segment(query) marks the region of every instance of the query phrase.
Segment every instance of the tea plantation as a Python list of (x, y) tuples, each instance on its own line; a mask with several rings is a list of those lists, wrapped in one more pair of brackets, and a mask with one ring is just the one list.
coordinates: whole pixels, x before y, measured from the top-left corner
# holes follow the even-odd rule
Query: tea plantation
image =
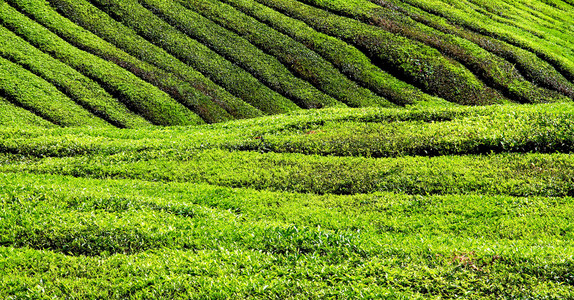
[(574, 3), (570, 0), (328, 0), (0, 0), (0, 299), (548, 299), (574, 299), (574, 19)]

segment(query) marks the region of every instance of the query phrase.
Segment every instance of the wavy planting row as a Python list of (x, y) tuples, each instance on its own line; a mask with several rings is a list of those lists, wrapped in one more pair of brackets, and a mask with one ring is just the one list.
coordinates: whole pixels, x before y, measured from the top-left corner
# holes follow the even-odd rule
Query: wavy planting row
[[(165, 201), (165, 196), (161, 198), (140, 196), (115, 197), (111, 194), (93, 192), (75, 193), (71, 191), (65, 194), (36, 187), (31, 189), (25, 194), (13, 193), (3, 194), (1, 200), (8, 210), (1, 214), (4, 221), (0, 227), (0, 234), (3, 246), (23, 247), (48, 250), (74, 256), (94, 256), (110, 254), (136, 254), (147, 250), (165, 248), (205, 250), (236, 244), (240, 244), (242, 248), (277, 254), (292, 252), (310, 253), (335, 259), (366, 251), (353, 244), (356, 237), (342, 233), (335, 234), (329, 230), (303, 228), (290, 232), (286, 225), (279, 223), (258, 222), (250, 218), (250, 222), (238, 222), (237, 215), (230, 211), (209, 208), (188, 202)], [(204, 186), (189, 186), (198, 193), (199, 199), (217, 191), (217, 187)], [(288, 235), (287, 239), (281, 239), (281, 235)], [(315, 238), (322, 238), (321, 242), (317, 242)], [(218, 228), (212, 231), (207, 228)]]
[(226, 58), (240, 66), (271, 88), (304, 108), (318, 108), (341, 104), (339, 102), (320, 91), (309, 83), (293, 75), (275, 56), (268, 55), (244, 39), (221, 27), (197, 13), (174, 2), (158, 1), (141, 1), (153, 12), (181, 31), (198, 40)]
[(570, 154), (502, 154), (483, 156), (455, 156), (380, 158), (312, 156), (287, 153), (267, 153), (232, 151), (214, 149), (189, 152), (180, 155), (161, 151), (144, 151), (140, 153), (123, 153), (107, 156), (84, 156), (56, 158), (46, 158), (38, 161), (1, 165), (0, 172), (23, 172), (41, 174), (57, 174), (69, 176), (102, 179), (111, 178), (121, 179), (126, 178), (146, 181), (203, 183), (226, 187), (303, 193), (347, 195), (380, 192), (398, 192), (414, 195), (472, 194), (524, 196), (563, 197), (574, 195), (574, 161)]
[(52, 123), (19, 106), (13, 104), (4, 98), (0, 97), (0, 111), (2, 112), (0, 115), (0, 126), (7, 127), (12, 127), (16, 128), (24, 125), (34, 127), (38, 126), (43, 127), (52, 127), (56, 126)]
[(0, 47), (0, 55), (12, 61), (21, 65), (30, 71), (57, 87), (65, 94), (79, 104), (87, 109), (93, 114), (104, 119), (115, 126), (131, 128), (151, 125), (146, 120), (130, 111), (121, 103), (116, 100), (97, 84), (72, 68), (37, 49), (16, 35), (5, 28), (0, 26), (0, 38), (5, 42)]
[(221, 1), (236, 7), (235, 8), (299, 42), (323, 57), (339, 69), (342, 73), (363, 86), (399, 105), (429, 103), (440, 103), (441, 99), (425, 94), (417, 88), (398, 79), (374, 65), (366, 55), (354, 47), (341, 40), (314, 30), (305, 23), (296, 19), (291, 18), (253, 0), (225, 0)]
[(207, 47), (171, 26), (138, 3), (134, 2), (99, 0), (92, 0), (91, 2), (144, 37), (165, 49), (176, 57), (189, 64), (240, 98), (266, 113), (281, 113), (298, 109), (296, 104), (265, 86), (249, 73), (214, 52)]
[(573, 23), (571, 19), (572, 15), (570, 11), (563, 12), (559, 10), (546, 10), (546, 14), (541, 11), (546, 7), (545, 2), (539, 3), (532, 3), (525, 5), (522, 3), (508, 3), (508, 1), (503, 1), (497, 4), (471, 0), (466, 3), (465, 10), (471, 9), (495, 21), (512, 26), (541, 38), (551, 40), (557, 45), (564, 46), (573, 41), (572, 36), (566, 32)]
[[(15, 172), (61, 173), (67, 175), (103, 178), (116, 177), (148, 180), (198, 182), (227, 186), (302, 192), (348, 194), (399, 190), (411, 194), (483, 193), (517, 195), (564, 196), (572, 194), (572, 161), (570, 153), (574, 150), (572, 112), (568, 104), (528, 107), (490, 107), (479, 109), (452, 109), (407, 115), (398, 110), (392, 112), (374, 110), (367, 114), (362, 110), (347, 112), (338, 108), (331, 116), (313, 119), (312, 114), (302, 115), (299, 122), (287, 116), (274, 125), (271, 118), (261, 120), (261, 125), (247, 122), (245, 131), (239, 124), (235, 131), (226, 126), (149, 133), (135, 132), (114, 133), (94, 132), (98, 139), (86, 137), (72, 131), (58, 131), (42, 136), (36, 131), (17, 132), (9, 131), (2, 132), (2, 152), (17, 154), (24, 157), (56, 157), (24, 164), (6, 165), (4, 170)], [(272, 151), (347, 156), (343, 157), (303, 155), (296, 153), (269, 153)], [(204, 140), (212, 137), (218, 137), (208, 146)], [(394, 158), (376, 159), (372, 156), (399, 156)], [(236, 151), (245, 149), (258, 151)], [(404, 155), (423, 155), (413, 157)]]
[(53, 32), (57, 34), (76, 47), (85, 50), (102, 58), (112, 62), (157, 87), (174, 99), (202, 117), (205, 121), (212, 122), (224, 121), (231, 119), (230, 115), (200, 92), (186, 82), (181, 80), (173, 75), (128, 55), (110, 44), (102, 40), (97, 36), (74, 24), (67, 19), (59, 15), (44, 1), (17, 1), (11, 1), (18, 3), (18, 7)]
[(307, 2), (340, 14), (363, 20), (364, 22), (378, 26), (387, 30), (424, 43), (438, 50), (446, 56), (455, 59), (463, 64), (484, 82), (501, 91), (511, 99), (521, 102), (544, 102), (567, 101), (566, 97), (562, 97), (559, 93), (537, 87), (523, 77), (512, 64), (463, 38), (446, 34), (420, 23), (415, 22), (401, 14), (397, 14), (395, 10), (376, 5), (366, 0), (348, 1), (331, 1), (327, 3), (309, 0)]
[(319, 55), (291, 38), (265, 25), (233, 8), (218, 1), (181, 1), (187, 8), (195, 10), (223, 26), (235, 32), (259, 47), (272, 54), (299, 76), (312, 83), (323, 91), (350, 106), (356, 107), (363, 106), (386, 106), (390, 104), (386, 99), (378, 97), (370, 91), (359, 86), (346, 77)]
[(367, 53), (379, 66), (391, 71), (398, 77), (414, 84), (425, 91), (459, 104), (479, 104), (503, 102), (508, 101), (496, 91), (487, 87), (468, 70), (461, 65), (444, 57), (435, 49), (425, 45), (391, 33), (379, 28), (362, 23), (356, 20), (336, 15), (326, 11), (292, 0), (271, 1), (267, 0), (257, 0), (260, 2), (292, 17), (302, 20), (317, 30), (342, 39), (358, 47)]
[[(347, 196), (260, 192), (186, 183), (165, 184), (130, 180), (98, 180), (60, 176), (0, 173), (0, 203), (8, 209), (1, 211), (0, 237), (4, 279), (0, 284), (0, 295), (7, 297), (142, 298), (258, 298), (264, 295), (279, 298), (299, 297), (318, 298), (328, 294), (356, 298), (363, 296), (421, 299), (463, 293), (470, 298), (503, 297), (508, 293), (521, 297), (558, 296), (566, 298), (572, 294), (569, 287), (571, 259), (563, 254), (572, 252), (572, 246), (565, 240), (573, 236), (568, 219), (574, 209), (569, 198), (522, 198), (505, 196), (489, 197), (477, 195), (416, 196), (388, 193)], [(388, 286), (401, 291), (389, 291)]]
[(5, 98), (19, 106), (29, 110), (47, 120), (53, 123), (64, 126), (111, 126), (107, 122), (95, 116), (77, 104), (49, 83), (20, 66), (0, 57), (0, 96)]
[(420, 155), (425, 156), (483, 154), (511, 152), (526, 153), (530, 152), (543, 153), (562, 152), (571, 154), (574, 150), (574, 141), (571, 137), (574, 133), (573, 111), (567, 110), (557, 113), (538, 110), (522, 110), (514, 107), (510, 109), (473, 114), (440, 121), (422, 122), (418, 120), (387, 122), (373, 122), (341, 120), (310, 124), (276, 132), (270, 132), (261, 135), (259, 139), (245, 140), (239, 144), (229, 143), (229, 148), (258, 151), (291, 152), (310, 154), (348, 156), (387, 157), (410, 155)]
[[(549, 62), (570, 80), (574, 80), (574, 57), (571, 48), (571, 44), (549, 34), (542, 34), (526, 30), (519, 28), (512, 24), (508, 24), (507, 20), (494, 19), (489, 16), (484, 14), (485, 10), (474, 11), (467, 2), (458, 4), (456, 6), (446, 5), (441, 1), (431, 0), (414, 1), (409, 0), (405, 2), (463, 26), (472, 30), (478, 32), (500, 39), (525, 49), (532, 51)], [(568, 32), (567, 28), (564, 32)]]
[(3, 25), (39, 49), (79, 71), (84, 75), (104, 86), (110, 93), (121, 100), (130, 110), (134, 111), (153, 123), (159, 125), (188, 125), (204, 123), (201, 118), (174, 100), (154, 86), (142, 80), (119, 66), (76, 48), (42, 26), (22, 14), (4, 2), (0, 6), (0, 17)]
[(550, 153), (570, 153), (574, 151), (574, 115), (570, 104), (548, 104), (536, 106), (518, 105), (498, 107), (470, 108), (463, 107), (453, 108), (409, 110), (372, 108), (356, 110), (346, 109), (328, 109), (319, 114), (308, 112), (295, 115), (275, 116), (233, 123), (233, 126), (226, 125), (169, 131), (158, 130), (146, 132), (127, 130), (119, 132), (108, 130), (92, 130), (88, 136), (78, 135), (78, 131), (0, 130), (0, 146), (1, 152), (33, 157), (59, 157), (85, 155), (109, 155), (124, 152), (139, 152), (145, 150), (164, 151), (172, 149), (165, 154), (185, 156), (196, 150), (220, 148), (231, 150), (244, 150), (266, 152), (288, 152), (323, 155), (381, 157), (393, 157), (409, 155), (433, 156), (442, 155), (458, 155), (502, 153), (506, 152), (525, 153), (539, 152)]
[[(114, 19), (85, 0), (78, 1), (62, 0), (50, 0), (54, 8), (80, 26), (89, 30), (119, 48), (142, 61), (153, 65), (180, 78), (205, 95), (214, 103), (222, 108), (234, 118), (249, 118), (263, 115), (262, 112), (234, 96), (216, 84), (188, 65), (182, 62), (159, 47), (141, 37), (134, 31)], [(88, 39), (78, 40), (83, 42), (83, 47), (89, 47), (91, 52), (98, 53), (104, 57), (116, 57), (115, 61), (125, 60), (125, 55), (121, 55), (111, 47), (101, 48), (97, 44), (93, 45), (94, 37)], [(217, 109), (213, 109), (212, 105), (207, 108), (201, 110), (202, 115), (211, 114), (215, 116), (207, 119), (212, 120), (226, 118), (225, 114)], [(64, 34), (57, 21), (51, 25), (54, 30), (58, 30)], [(42, 2), (45, 11), (50, 11), (46, 2)], [(20, 7), (25, 8), (29, 7), (29, 3), (24, 6), (22, 2)]]
[(495, 38), (472, 31), (468, 29), (451, 23), (444, 18), (429, 13), (425, 11), (405, 3), (395, 3), (394, 5), (377, 0), (371, 0), (376, 4), (401, 12), (416, 21), (436, 29), (446, 34), (450, 34), (462, 37), (478, 45), (484, 49), (501, 57), (509, 62), (514, 64), (521, 74), (536, 85), (558, 91), (571, 98), (574, 98), (574, 84), (567, 79), (548, 62), (540, 58), (534, 53)]

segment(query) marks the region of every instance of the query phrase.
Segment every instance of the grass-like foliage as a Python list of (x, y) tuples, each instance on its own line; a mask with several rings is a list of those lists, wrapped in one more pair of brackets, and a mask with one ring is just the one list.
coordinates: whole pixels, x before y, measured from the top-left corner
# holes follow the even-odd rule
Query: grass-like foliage
[(74, 47), (53, 33), (3, 2), (0, 6), (0, 18), (5, 26), (36, 47), (65, 63), (79, 70), (86, 76), (98, 81), (112, 93), (117, 94), (127, 107), (144, 117), (154, 124), (163, 125), (186, 125), (199, 124), (203, 122), (197, 115), (187, 109), (154, 86), (140, 79), (133, 74), (118, 66)]
[(101, 87), (74, 69), (32, 46), (22, 39), (3, 27), (0, 27), (0, 36), (5, 42), (0, 49), (0, 54), (4, 57), (23, 66), (57, 87), (63, 92), (76, 102), (86, 108), (93, 114), (102, 118), (119, 127), (126, 127), (130, 128), (151, 125), (146, 120), (130, 111), (120, 102), (115, 99)]
[[(235, 118), (244, 118), (262, 116), (261, 111), (235, 97), (200, 73), (168, 53), (163, 49), (151, 43), (140, 36), (135, 32), (121, 23), (114, 20), (108, 15), (95, 7), (87, 1), (53, 0), (54, 9), (61, 11), (64, 15), (83, 27), (97, 34), (106, 40), (134, 56), (182, 79), (209, 98), (213, 102), (224, 109), (228, 113)], [(210, 114), (214, 116), (206, 119), (212, 121), (228, 118), (227, 116), (210, 105), (197, 107), (201, 115)], [(92, 49), (107, 58), (119, 54), (118, 50), (110, 53), (110, 47), (100, 48), (92, 46)], [(94, 37), (87, 40), (92, 43), (88, 45), (82, 44), (86, 47), (93, 45)], [(125, 60), (125, 55), (117, 58), (121, 61)], [(62, 28), (54, 23), (53, 29)], [(30, 7), (28, 4), (21, 7)]]
[[(21, 66), (44, 80), (93, 115), (116, 127), (133, 128), (155, 125), (187, 125), (219, 122), (308, 109), (339, 106), (364, 107), (485, 105), (483, 104), (570, 102), (574, 97), (572, 40), (569, 4), (556, 0), (551, 4), (540, 2), (511, 4), (505, 0), (498, 4), (482, 1), (465, 1), (455, 4), (438, 0), (387, 1), (373, 0), (329, 1), (307, 0), (169, 0), (165, 1), (67, 0), (7, 0), (0, 3), (3, 34), (2, 57)], [(34, 113), (43, 109), (32, 105), (24, 108)], [(67, 122), (56, 118), (49, 121), (60, 124)]]
[(138, 129), (82, 128), (0, 127), (0, 261), (2, 265), (0, 291), (1, 297), (142, 298), (381, 298), (572, 298), (573, 233), (569, 218), (574, 211), (573, 108), (571, 104), (495, 106), (479, 108), (371, 109), (335, 108), (200, 126)]
[(574, 226), (574, 103), (574, 2), (568, 0), (142, 0), (0, 0), (0, 299), (574, 299)]
[(18, 126), (24, 123), (30, 126), (34, 126), (53, 127), (54, 125), (50, 122), (34, 114), (29, 111), (18, 106), (14, 105), (5, 99), (0, 97), (0, 111), (2, 111), (2, 114), (0, 114), (0, 126)]
[(79, 126), (83, 125), (92, 126), (110, 126), (107, 122), (94, 116), (47, 82), (41, 78), (28, 71), (21, 66), (10, 61), (0, 57), (0, 80), (2, 84), (2, 89), (0, 89), (0, 96), (9, 100), (18, 106), (28, 109), (45, 119), (56, 124), (66, 126)]
[(255, 77), (202, 44), (176, 29), (135, 1), (114, 1), (95, 0), (90, 1), (115, 18), (136, 31), (144, 37), (165, 48), (173, 55), (191, 65), (202, 72), (208, 74), (212, 80), (223, 86), (255, 107), (267, 113), (280, 113), (290, 111), (298, 108), (293, 102), (270, 89), (258, 81)]

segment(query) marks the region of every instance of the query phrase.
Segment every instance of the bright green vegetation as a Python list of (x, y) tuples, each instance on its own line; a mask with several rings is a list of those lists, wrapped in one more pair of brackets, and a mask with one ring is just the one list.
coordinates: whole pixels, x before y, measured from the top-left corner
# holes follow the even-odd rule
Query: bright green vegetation
[[(487, 4), (487, 1), (468, 1), (450, 2), (450, 5), (445, 5), (440, 1), (429, 0), (419, 1), (408, 0), (407, 2), (414, 6), (452, 21), (472, 30), (497, 38), (535, 53), (551, 63), (571, 80), (574, 78), (574, 53), (571, 46), (572, 41), (571, 28), (572, 24), (571, 11), (571, 6), (565, 11), (555, 8), (543, 1), (537, 1), (526, 10), (524, 3), (517, 5), (505, 3), (499, 3)], [(545, 16), (545, 20), (541, 19), (539, 13), (543, 9), (549, 14)], [(534, 14), (527, 11), (534, 8)], [(524, 19), (525, 13), (528, 14), (528, 18)], [(556, 22), (557, 18), (562, 20)]]
[(2, 18), (3, 25), (12, 30), (31, 44), (63, 62), (81, 71), (87, 76), (101, 82), (104, 87), (108, 88), (111, 92), (119, 95), (121, 101), (154, 124), (161, 125), (189, 125), (202, 123), (201, 119), (195, 114), (178, 103), (156, 87), (138, 78), (133, 74), (118, 66), (74, 47), (34, 21), (23, 15), (5, 3), (0, 3), (0, 18)]
[(384, 99), (379, 99), (368, 90), (359, 87), (344, 76), (320, 56), (303, 45), (255, 20), (230, 7), (214, 1), (185, 1), (186, 7), (196, 10), (239, 34), (251, 42), (274, 55), (298, 75), (313, 83), (327, 93), (351, 106), (386, 106), (388, 102)]
[(224, 121), (232, 118), (222, 108), (217, 106), (187, 83), (168, 73), (141, 62), (115, 48), (114, 46), (103, 41), (97, 36), (76, 25), (67, 19), (60, 16), (43, 2), (34, 1), (32, 6), (28, 0), (27, 3), (20, 3), (20, 7), (25, 11), (60, 35), (67, 37), (69, 41), (77, 45), (83, 49), (90, 49), (91, 52), (112, 61), (128, 70), (135, 75), (152, 83), (163, 91), (169, 94), (173, 98), (201, 116), (208, 121)]
[[(570, 102), (574, 97), (574, 62), (571, 3), (557, 0), (535, 1), (490, 1), (468, 0), (456, 2), (439, 0), (380, 1), (376, 0), (329, 1), (311, 0), (140, 0), (1, 0), (0, 5), (1, 57), (45, 81), (42, 92), (51, 84), (61, 100), (79, 106), (99, 122), (122, 128), (138, 128), (153, 125), (190, 125), (221, 122), (322, 107), (380, 107), (482, 105), (486, 104)], [(12, 103), (59, 126), (82, 125), (55, 112), (45, 115), (46, 108), (37, 102), (16, 99), (9, 81), (0, 82), (0, 93)]]
[[(391, 32), (399, 33), (412, 39), (420, 41), (437, 49), (446, 55), (458, 60), (479, 76), (486, 82), (491, 84), (511, 98), (524, 102), (534, 101), (549, 102), (559, 100), (561, 96), (557, 93), (538, 88), (522, 77), (512, 64), (469, 41), (461, 37), (449, 35), (414, 21), (403, 15), (394, 14), (392, 9), (384, 9), (368, 1), (331, 1), (326, 4), (329, 9), (348, 14), (356, 18), (364, 19), (371, 23), (382, 27)], [(308, 1), (314, 4), (318, 1)]]
[(0, 109), (2, 110), (2, 114), (0, 116), (0, 126), (17, 126), (23, 124), (28, 124), (32, 126), (38, 126), (53, 127), (54, 125), (46, 120), (18, 106), (16, 106), (9, 102), (4, 98), (0, 97)]
[(89, 79), (67, 65), (42, 52), (3, 27), (0, 27), (0, 36), (4, 42), (0, 50), (0, 54), (4, 57), (23, 66), (58, 87), (72, 99), (81, 105), (88, 108), (93, 114), (102, 118), (119, 127), (141, 127), (149, 124), (146, 120), (139, 116), (132, 113), (124, 106), (119, 102), (115, 101), (104, 89)]
[(338, 39), (316, 31), (303, 22), (296, 20), (271, 9), (252, 0), (224, 0), (229, 4), (233, 5), (238, 9), (298, 41), (327, 59), (341, 71), (352, 79), (394, 102), (401, 105), (424, 102), (436, 102), (440, 101), (404, 82), (399, 80), (371, 63), (370, 59), (356, 48)]
[(0, 96), (6, 98), (20, 107), (26, 108), (38, 115), (58, 125), (71, 126), (87, 125), (88, 126), (106, 126), (109, 124), (96, 117), (68, 98), (52, 85), (28, 71), (21, 66), (0, 57), (0, 79), (3, 84), (3, 89)]
[[(304, 108), (317, 108), (336, 105), (338, 102), (322, 93), (306, 81), (297, 78), (283, 65), (274, 57), (265, 53), (244, 39), (231, 33), (198, 14), (176, 3), (167, 3), (163, 1), (143, 1), (146, 5), (150, 6), (154, 11), (176, 27), (193, 37), (209, 45), (232, 61), (251, 72), (263, 82), (278, 92), (285, 95)], [(325, 79), (331, 76), (320, 76)], [(308, 74), (315, 74), (311, 70)], [(364, 95), (356, 95), (359, 97)]]
[(570, 218), (574, 212), (574, 107), (570, 103), (479, 107), (326, 109), (192, 127), (152, 127), (147, 129), (0, 127), (0, 265), (0, 295), (4, 298), (215, 298), (380, 298), (538, 298), (561, 299), (573, 297), (574, 233)]
[(223, 85), (237, 95), (244, 97), (247, 102), (266, 113), (282, 113), (298, 108), (295, 104), (261, 83), (245, 70), (224, 58), (204, 45), (193, 39), (167, 23), (135, 1), (92, 1), (113, 17), (130, 27), (144, 37), (149, 39), (167, 49), (170, 53), (201, 71), (206, 73), (217, 82)]
[(545, 299), (574, 299), (574, 63), (574, 2), (558, 0), (139, 0), (0, 0), (0, 289), (0, 299)]

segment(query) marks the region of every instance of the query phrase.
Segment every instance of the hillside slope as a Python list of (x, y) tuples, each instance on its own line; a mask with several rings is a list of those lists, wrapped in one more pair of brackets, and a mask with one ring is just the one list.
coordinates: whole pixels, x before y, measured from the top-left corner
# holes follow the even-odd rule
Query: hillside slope
[[(134, 128), (155, 125), (193, 125), (283, 113), (308, 108), (425, 105), (478, 105), (498, 103), (531, 103), (566, 102), (574, 99), (574, 40), (572, 30), (574, 15), (571, 3), (562, 1), (518, 1), (360, 0), (167, 0), (1, 0), (0, 5), (0, 78), (1, 115), (12, 115), (17, 111), (26, 111), (36, 117), (25, 117), (23, 122), (69, 126), (89, 125)], [(14, 123), (2, 117), (0, 125)]]

